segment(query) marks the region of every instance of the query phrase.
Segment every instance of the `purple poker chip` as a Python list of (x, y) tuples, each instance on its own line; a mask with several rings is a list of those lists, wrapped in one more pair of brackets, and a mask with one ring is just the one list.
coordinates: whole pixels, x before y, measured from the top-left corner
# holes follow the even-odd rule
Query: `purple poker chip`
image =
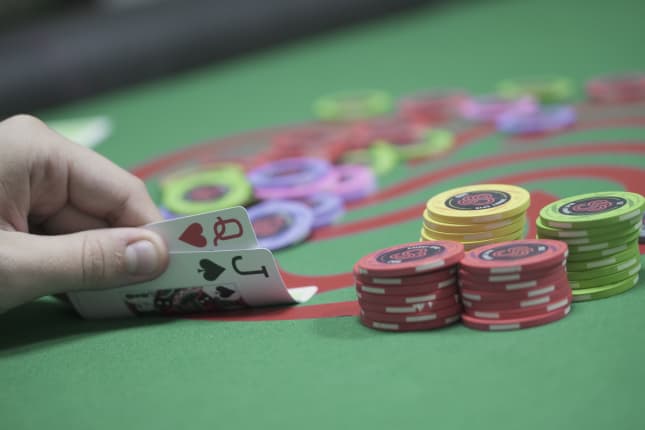
[(331, 164), (327, 161), (322, 159), (307, 157), (299, 157), (295, 158), (288, 158), (275, 161), (265, 164), (249, 172), (247, 176), (254, 187), (261, 188), (273, 188), (299, 186), (303, 184), (315, 182), (328, 175), (332, 168)]
[(338, 176), (336, 185), (333, 191), (342, 198), (345, 202), (349, 202), (361, 199), (373, 193), (377, 190), (377, 184), (375, 175), (371, 168), (365, 166), (353, 164), (347, 164), (336, 167), (336, 172)]
[(472, 121), (483, 122), (495, 122), (500, 115), (512, 112), (520, 114), (523, 113), (532, 113), (538, 111), (538, 103), (531, 97), (523, 97), (516, 99), (507, 99), (496, 96), (486, 95), (488, 96), (473, 97), (464, 99), (459, 106), (460, 115), (464, 118)]
[(266, 248), (270, 250), (278, 250), (302, 241), (310, 234), (314, 221), (314, 215), (312, 209), (303, 203), (292, 201), (288, 201), (273, 200), (263, 202), (248, 209), (248, 213), (259, 243), (260, 247)]
[(345, 211), (343, 200), (340, 196), (329, 192), (322, 192), (299, 200), (308, 206), (312, 209), (314, 217), (313, 228), (318, 228), (332, 224), (342, 217), (344, 215)]
[(169, 220), (174, 219), (180, 217), (180, 215), (178, 215), (172, 212), (166, 208), (162, 206), (158, 206), (158, 209), (161, 214), (165, 220)]
[(496, 126), (499, 131), (510, 134), (522, 134), (541, 133), (559, 130), (567, 127), (576, 122), (576, 111), (572, 106), (562, 105), (560, 106), (550, 106), (544, 107), (534, 112), (523, 112), (509, 111), (499, 116), (496, 121)]
[(338, 175), (333, 169), (327, 175), (317, 180), (310, 183), (305, 183), (295, 186), (291, 186), (275, 187), (271, 188), (267, 187), (255, 187), (254, 192), (256, 197), (261, 200), (295, 200), (303, 198), (313, 194), (331, 190), (335, 187), (338, 181), (337, 179)]

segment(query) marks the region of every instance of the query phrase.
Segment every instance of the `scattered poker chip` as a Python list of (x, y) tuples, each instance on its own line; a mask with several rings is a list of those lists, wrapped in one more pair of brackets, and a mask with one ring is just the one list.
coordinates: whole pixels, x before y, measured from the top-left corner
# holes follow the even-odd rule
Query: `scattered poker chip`
[(628, 192), (599, 192), (579, 195), (559, 200), (544, 207), (540, 212), (540, 218), (545, 226), (561, 229), (575, 229), (600, 227), (622, 222), (635, 221), (641, 217), (645, 208), (645, 198), (639, 194)]
[(498, 131), (509, 134), (531, 134), (552, 132), (569, 127), (575, 123), (577, 117), (575, 109), (571, 106), (563, 105), (542, 107), (534, 112), (518, 112), (510, 111), (500, 115), (495, 119), (495, 124)]
[(176, 218), (180, 216), (178, 215), (173, 213), (164, 207), (162, 206), (158, 206), (158, 209), (164, 219), (167, 220), (175, 219)]
[(392, 98), (388, 93), (378, 90), (364, 90), (360, 91), (340, 92), (321, 97), (314, 103), (314, 112), (319, 119), (326, 121), (350, 121), (364, 119), (385, 114), (391, 111), (393, 106)]
[(444, 121), (453, 117), (457, 114), (460, 104), (466, 99), (467, 95), (465, 91), (459, 90), (439, 90), (419, 93), (401, 98), (398, 104), (398, 112), (401, 117), (413, 123), (425, 125)]
[(604, 103), (630, 102), (632, 101), (645, 100), (645, 74), (630, 74), (600, 77), (588, 81), (586, 85), (586, 91), (587, 95), (592, 101)]
[(618, 272), (605, 276), (584, 280), (571, 280), (570, 285), (573, 290), (582, 289), (590, 289), (618, 283), (639, 273), (642, 267), (642, 264), (637, 264), (620, 272)]
[(542, 103), (560, 103), (570, 100), (573, 95), (574, 89), (573, 83), (569, 78), (552, 76), (554, 77), (533, 77), (514, 79), (508, 79), (499, 83), (498, 88), (498, 92), (501, 97), (509, 99), (514, 99), (522, 97), (529, 96)]
[(573, 290), (573, 301), (579, 302), (611, 297), (625, 292), (636, 286), (639, 280), (639, 274), (622, 281), (612, 284), (608, 284), (598, 287), (577, 289)]
[(449, 326), (457, 322), (461, 317), (461, 313), (458, 313), (452, 316), (426, 322), (410, 323), (396, 323), (377, 321), (368, 318), (364, 316), (360, 316), (361, 323), (367, 327), (374, 329), (385, 331), (400, 332), (427, 330), (437, 329)]
[(447, 288), (439, 289), (421, 295), (407, 296), (402, 296), (398, 295), (394, 296), (385, 296), (376, 294), (372, 294), (361, 291), (357, 291), (357, 297), (360, 304), (385, 304), (395, 306), (407, 306), (413, 304), (427, 302), (432, 302), (449, 298), (457, 294), (457, 287), (455, 283), (453, 286)]
[(639, 243), (645, 243), (645, 211), (642, 218), (642, 223), (639, 236)]
[(438, 300), (422, 302), (404, 305), (400, 304), (375, 303), (362, 301), (359, 301), (359, 305), (361, 309), (367, 312), (377, 313), (398, 314), (414, 314), (433, 311), (448, 307), (453, 307), (457, 304), (459, 304), (459, 294), (452, 295)]
[(326, 160), (308, 157), (297, 157), (278, 160), (260, 166), (248, 173), (249, 180), (253, 186), (254, 192), (257, 197), (264, 200), (275, 199), (281, 200), (305, 198), (316, 193), (329, 191), (337, 184), (337, 176), (331, 164)]
[(458, 303), (453, 306), (414, 314), (393, 314), (361, 311), (361, 316), (368, 319), (382, 322), (410, 324), (411, 323), (421, 323), (435, 321), (461, 314), (463, 310), (462, 305)]
[(404, 286), (394, 286), (388, 287), (364, 284), (357, 280), (356, 281), (356, 289), (358, 293), (367, 293), (375, 295), (392, 296), (418, 296), (438, 290), (456, 286), (457, 282), (456, 277), (452, 277), (432, 284), (423, 284)]
[[(459, 300), (456, 272), (458, 263), (464, 255), (464, 248), (460, 243), (449, 241), (429, 242), (403, 244), (375, 251), (359, 259), (353, 269), (356, 282), (356, 293), (363, 323), (369, 327), (379, 328), (379, 324), (385, 322), (399, 322), (404, 325), (395, 329), (404, 331), (413, 330), (405, 325), (411, 323), (409, 319), (390, 318), (379, 320), (377, 314), (406, 314), (433, 313), (438, 309), (454, 307), (454, 316), (458, 319), (461, 312)], [(434, 325), (436, 321), (429, 325), (417, 326), (415, 330), (436, 328), (445, 324)], [(436, 314), (435, 320), (442, 318)]]
[(272, 250), (278, 250), (302, 241), (310, 234), (314, 221), (314, 215), (312, 210), (306, 205), (300, 202), (288, 201), (280, 201), (275, 200), (260, 203), (248, 209), (248, 214), (257, 237), (260, 247)]
[(211, 163), (203, 163), (183, 166), (183, 167), (161, 175), (158, 181), (162, 187), (175, 181), (183, 179), (186, 176), (207, 172), (217, 172), (223, 174), (244, 177), (245, 173), (244, 168), (241, 164), (229, 162), (216, 162)]
[(442, 270), (435, 271), (412, 276), (369, 276), (361, 274), (357, 265), (355, 265), (353, 271), (355, 277), (358, 282), (369, 285), (380, 286), (400, 286), (423, 285), (432, 285), (437, 282), (441, 282), (449, 279), (453, 279), (457, 271), (456, 267), (452, 267)]
[(430, 217), (442, 222), (462, 225), (469, 224), (490, 223), (517, 216), (525, 212), (530, 203), (530, 194), (524, 189), (516, 186), (500, 184), (479, 184), (452, 189), (434, 196), (427, 203), (427, 211)]
[(459, 110), (461, 116), (465, 119), (478, 122), (495, 122), (500, 115), (512, 112), (518, 114), (532, 113), (538, 111), (538, 105), (532, 97), (523, 97), (515, 99), (507, 99), (492, 95), (487, 96), (473, 97), (467, 98), (460, 103)]
[(452, 132), (442, 129), (430, 129), (423, 133), (420, 137), (418, 141), (396, 145), (395, 146), (401, 159), (406, 160), (410, 160), (423, 159), (438, 155), (447, 151), (452, 148), (455, 142), (454, 135)]
[(313, 228), (318, 228), (333, 224), (339, 220), (345, 213), (344, 203), (341, 197), (330, 192), (320, 192), (298, 200), (307, 205), (313, 212), (314, 217)]
[(419, 243), (414, 242), (395, 246), (379, 250), (362, 257), (357, 264), (358, 275), (379, 276), (385, 276), (416, 275), (446, 268), (454, 265), (460, 261), (464, 254), (463, 246), (459, 242), (445, 241), (436, 241)]
[(251, 185), (242, 174), (232, 174), (233, 170), (218, 170), (216, 171), (201, 171), (176, 177), (161, 184), (162, 188), (161, 202), (164, 207), (173, 213), (181, 215), (192, 215), (245, 204), (251, 200), (252, 194)]
[(482, 318), (477, 318), (465, 313), (462, 317), (463, 324), (467, 327), (474, 329), (486, 331), (504, 331), (522, 329), (544, 325), (565, 318), (569, 313), (572, 307), (568, 306), (567, 307), (544, 313), (521, 318), (501, 319), (493, 320)]
[(345, 164), (336, 167), (335, 170), (337, 181), (333, 188), (333, 192), (338, 195), (346, 202), (350, 202), (361, 199), (375, 192), (378, 188), (375, 175), (371, 169), (365, 166)]
[(394, 145), (384, 141), (376, 141), (366, 149), (357, 149), (346, 152), (342, 157), (342, 161), (349, 164), (361, 164), (370, 167), (376, 175), (383, 175), (389, 173), (399, 164), (400, 156)]
[(461, 262), (462, 267), (470, 273), (482, 273), (487, 275), (517, 273), (525, 271), (533, 271), (556, 266), (566, 259), (568, 252), (567, 245), (561, 241), (538, 239), (526, 239), (526, 240), (507, 242), (486, 246), (467, 252)]

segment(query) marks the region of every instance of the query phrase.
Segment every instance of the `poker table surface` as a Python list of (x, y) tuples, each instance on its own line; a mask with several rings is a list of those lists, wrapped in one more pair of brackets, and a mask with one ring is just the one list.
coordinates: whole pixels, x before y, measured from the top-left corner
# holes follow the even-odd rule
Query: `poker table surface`
[(449, 428), (542, 429), (546, 428), (639, 429), (645, 420), (642, 404), (645, 382), (645, 280), (629, 292), (612, 298), (575, 304), (570, 315), (560, 322), (533, 329), (495, 333), (471, 330), (459, 324), (434, 332), (382, 333), (359, 324), (350, 268), (361, 256), (381, 247), (418, 240), (423, 206), (428, 197), (453, 187), (489, 181), (521, 185), (532, 193), (531, 221), (545, 204), (562, 197), (599, 190), (628, 190), (645, 194), (645, 103), (598, 106), (584, 100), (583, 82), (597, 75), (644, 70), (645, 3), (637, 1), (497, 1), (442, 3), (295, 42), (220, 64), (40, 113), (45, 120), (106, 114), (114, 123), (114, 133), (95, 150), (145, 179), (155, 200), (159, 198), (155, 175), (207, 152), (226, 158), (231, 147), (216, 139), (313, 120), (310, 103), (319, 95), (344, 89), (381, 88), (397, 96), (430, 88), (463, 88), (474, 93), (489, 93), (504, 77), (562, 75), (575, 79), (579, 124), (561, 133), (531, 138), (511, 138), (482, 125), (456, 124), (457, 146), (443, 156), (401, 166), (381, 178), (379, 193), (352, 206), (340, 224), (315, 232), (306, 243), (274, 253), (290, 286), (314, 282), (321, 290), (309, 303), (295, 307), (266, 309), (230, 316), (207, 315), (201, 318), (140, 318), (100, 321), (81, 320), (67, 305), (47, 297), (0, 316), (0, 419), (3, 429), (229, 428), (366, 429)]

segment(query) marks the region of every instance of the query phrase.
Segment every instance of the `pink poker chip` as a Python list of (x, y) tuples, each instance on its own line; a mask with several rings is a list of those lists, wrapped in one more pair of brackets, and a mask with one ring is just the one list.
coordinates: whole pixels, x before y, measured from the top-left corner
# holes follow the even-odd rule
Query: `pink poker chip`
[(462, 302), (465, 308), (483, 311), (503, 311), (516, 310), (546, 305), (571, 296), (572, 294), (570, 289), (559, 289), (552, 294), (519, 300), (513, 301), (490, 303), (485, 303), (472, 301), (462, 298)]
[(542, 305), (513, 310), (499, 310), (495, 311), (485, 310), (479, 310), (471, 308), (465, 308), (465, 313), (471, 317), (489, 320), (504, 320), (529, 317), (534, 316), (543, 315), (550, 312), (570, 306), (572, 302), (572, 297), (570, 296)]
[(411, 304), (407, 305), (379, 303), (371, 303), (359, 301), (360, 308), (368, 312), (372, 312), (394, 314), (414, 314), (432, 311), (447, 307), (451, 307), (459, 303), (459, 296), (455, 294), (451, 296), (437, 300)]
[(461, 314), (457, 314), (455, 315), (426, 322), (410, 323), (397, 323), (373, 320), (365, 316), (361, 316), (360, 320), (362, 324), (369, 328), (385, 331), (400, 332), (430, 330), (437, 329), (449, 326), (457, 322), (461, 318)]
[(336, 178), (336, 182), (333, 186), (332, 192), (341, 197), (345, 202), (349, 202), (361, 199), (377, 191), (377, 183), (375, 175), (371, 168), (362, 165), (347, 164), (335, 167)]
[(473, 290), (465, 288), (460, 288), (461, 295), (464, 300), (468, 300), (473, 302), (490, 303), (509, 302), (520, 300), (529, 299), (545, 295), (555, 294), (557, 291), (570, 288), (566, 278), (557, 283), (553, 283), (537, 287), (519, 291), (507, 292), (493, 292), (478, 290)]
[(405, 306), (418, 303), (431, 302), (446, 299), (454, 296), (458, 291), (456, 286), (450, 287), (438, 290), (427, 292), (421, 295), (409, 296), (386, 296), (375, 294), (366, 293), (362, 291), (358, 291), (356, 292), (359, 303), (380, 304), (399, 306)]
[(470, 328), (486, 331), (504, 331), (521, 329), (539, 326), (554, 322), (564, 318), (569, 314), (571, 307), (566, 305), (566, 307), (542, 314), (534, 315), (520, 318), (502, 319), (493, 320), (474, 317), (468, 314), (462, 315), (463, 324)]
[(361, 310), (361, 316), (372, 320), (385, 322), (404, 323), (404, 324), (428, 322), (440, 320), (444, 318), (461, 314), (463, 311), (462, 305), (458, 303), (451, 306), (426, 312), (422, 312), (414, 314), (394, 314), (371, 312)]
[(466, 119), (478, 122), (495, 122), (499, 116), (511, 112), (519, 114), (527, 114), (537, 112), (539, 107), (536, 101), (531, 97), (524, 97), (516, 99), (506, 99), (491, 95), (475, 97), (466, 98), (460, 103), (459, 110), (461, 116)]
[(432, 283), (407, 286), (398, 286), (388, 287), (376, 285), (368, 285), (364, 284), (359, 281), (356, 281), (356, 288), (357, 292), (365, 293), (384, 296), (419, 296), (437, 291), (438, 290), (449, 288), (454, 288), (457, 284), (457, 280), (455, 276), (450, 278)]

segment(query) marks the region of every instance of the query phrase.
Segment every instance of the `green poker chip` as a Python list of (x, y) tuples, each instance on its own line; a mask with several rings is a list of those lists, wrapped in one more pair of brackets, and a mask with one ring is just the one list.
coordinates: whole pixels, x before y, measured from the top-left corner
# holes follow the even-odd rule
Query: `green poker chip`
[[(555, 238), (558, 240), (564, 241), (570, 246), (593, 245), (591, 244), (603, 243), (620, 239), (624, 242), (628, 241), (632, 236), (637, 238), (640, 232), (640, 224), (634, 224), (630, 229), (624, 232), (620, 232), (618, 233), (610, 231), (609, 233), (604, 233), (601, 235), (590, 237), (564, 238)], [(552, 239), (554, 238), (543, 234), (538, 230), (538, 237), (543, 238)]]
[(636, 246), (636, 241), (626, 242), (610, 248), (606, 248), (598, 250), (586, 252), (571, 252), (568, 258), (568, 262), (585, 262), (595, 260), (599, 260), (610, 257), (632, 248), (632, 247)]
[(252, 197), (252, 187), (243, 174), (235, 174), (230, 170), (222, 170), (220, 171), (204, 171), (192, 173), (166, 181), (162, 185), (162, 205), (173, 213), (184, 215), (190, 215), (217, 210), (248, 203)]
[(314, 103), (314, 112), (319, 119), (327, 121), (350, 121), (369, 118), (385, 114), (391, 111), (393, 107), (393, 101), (391, 96), (386, 92), (378, 90), (361, 90), (363, 91), (340, 92), (321, 97)]
[(574, 92), (574, 87), (573, 83), (569, 78), (553, 76), (551, 77), (531, 77), (525, 78), (504, 80), (498, 84), (498, 94), (503, 98), (507, 98), (516, 99), (527, 95), (532, 97), (543, 103), (560, 103), (570, 100)]
[(618, 263), (594, 269), (586, 269), (583, 271), (578, 271), (568, 270), (567, 276), (570, 281), (581, 281), (593, 279), (597, 277), (609, 276), (627, 270), (629, 270), (640, 263), (640, 255), (637, 248), (633, 250), (627, 259)]
[(366, 149), (352, 150), (343, 155), (342, 161), (353, 164), (359, 164), (368, 166), (378, 175), (383, 175), (388, 173), (394, 169), (399, 163), (400, 157), (398, 152), (394, 145), (384, 141), (377, 141)]
[(606, 226), (617, 223), (639, 220), (645, 208), (645, 198), (639, 194), (630, 192), (615, 192), (599, 192), (579, 195), (559, 200), (544, 207), (540, 212), (540, 218), (545, 226), (560, 229), (580, 229)]
[(421, 159), (431, 157), (445, 152), (449, 150), (453, 147), (455, 139), (453, 133), (447, 130), (441, 129), (432, 129), (425, 133), (425, 134), (420, 141), (406, 144), (396, 145), (396, 148), (402, 159), (409, 160)]
[(570, 254), (578, 254), (584, 255), (590, 252), (600, 251), (618, 247), (618, 246), (635, 241), (639, 238), (639, 230), (634, 230), (625, 236), (619, 237), (613, 237), (610, 239), (603, 242), (599, 242), (584, 244), (569, 245)]
[(596, 260), (582, 261), (567, 261), (567, 271), (576, 272), (588, 270), (592, 270), (617, 264), (621, 263), (632, 258), (635, 252), (638, 252), (638, 247), (634, 245), (628, 247), (623, 251), (613, 255), (604, 257)]
[(591, 238), (612, 235), (622, 235), (626, 232), (631, 232), (640, 222), (638, 219), (636, 223), (632, 220), (626, 222), (614, 223), (601, 227), (581, 229), (559, 229), (551, 227), (545, 225), (543, 220), (536, 218), (536, 226), (539, 233), (543, 236), (559, 239), (573, 239), (587, 237)]
[(618, 283), (639, 273), (642, 267), (642, 264), (638, 264), (623, 271), (609, 275), (586, 280), (574, 281), (569, 279), (569, 284), (572, 289), (585, 289), (605, 286), (608, 285)]
[(639, 280), (639, 275), (637, 275), (616, 283), (594, 288), (577, 289), (572, 291), (573, 299), (574, 302), (586, 301), (610, 297), (626, 292), (635, 286)]

